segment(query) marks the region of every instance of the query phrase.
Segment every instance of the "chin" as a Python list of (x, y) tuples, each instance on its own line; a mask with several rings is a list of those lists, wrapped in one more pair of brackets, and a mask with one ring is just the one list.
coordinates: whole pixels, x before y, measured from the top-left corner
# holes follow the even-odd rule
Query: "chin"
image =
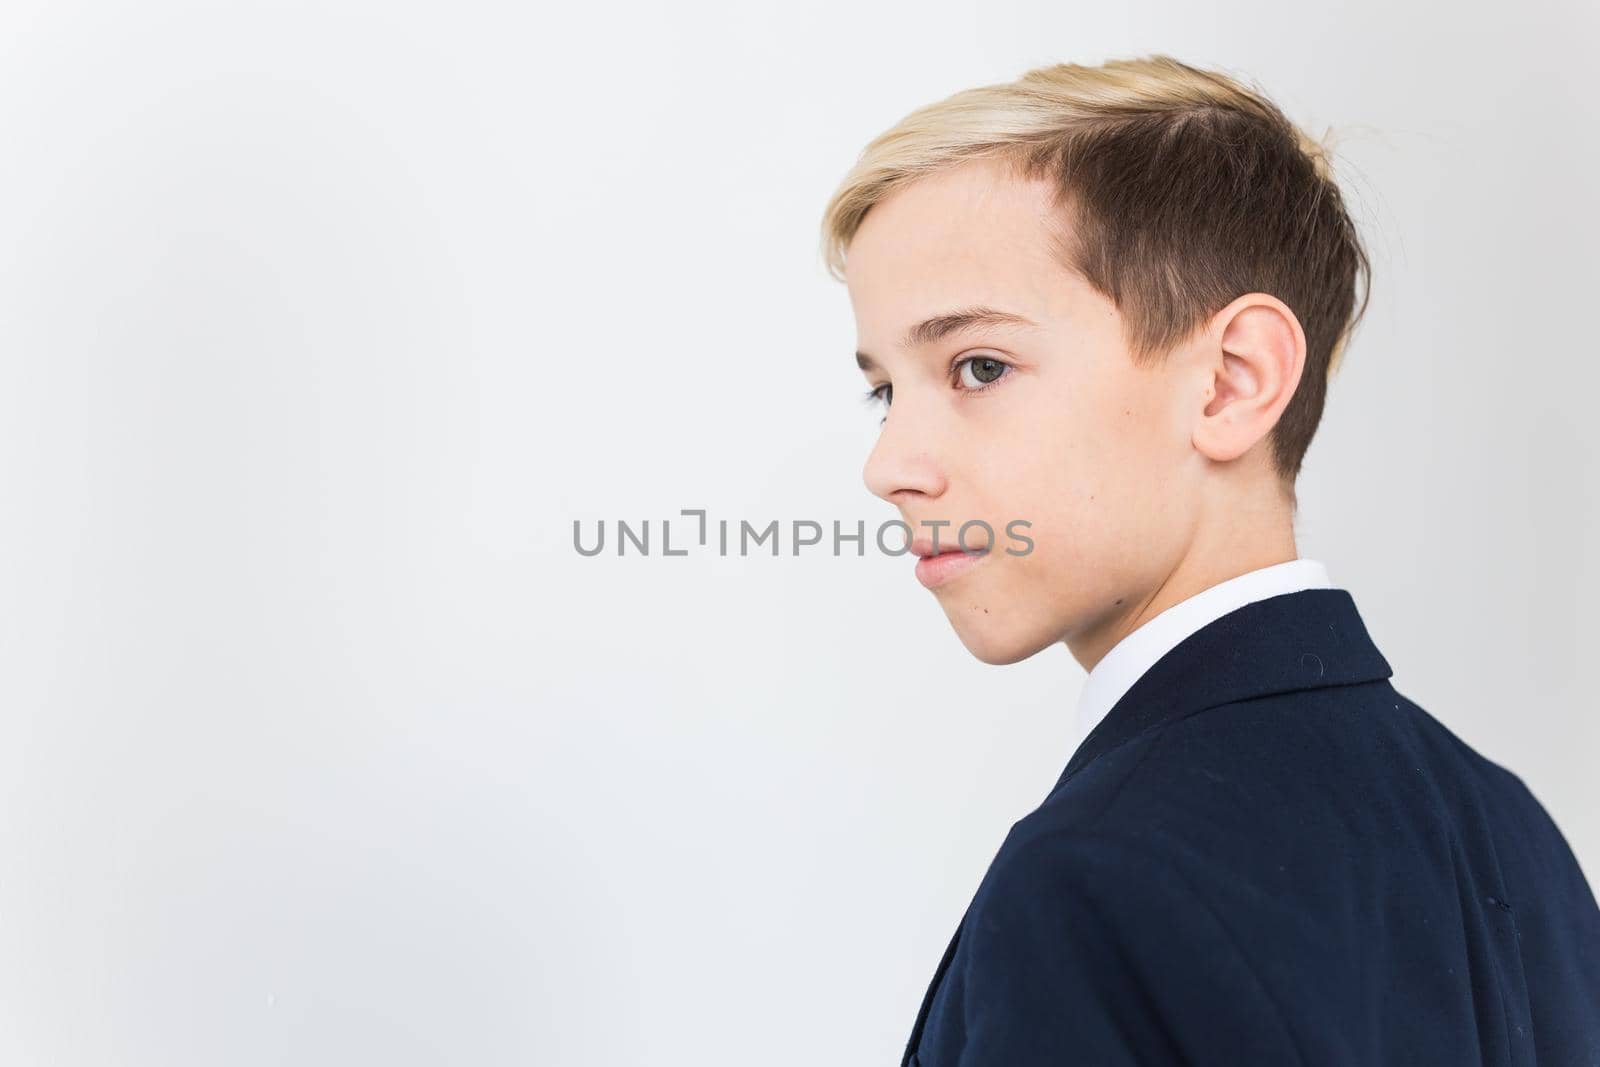
[(1000, 616), (985, 612), (983, 608), (968, 604), (955, 608), (947, 608), (947, 613), (959, 639), (971, 654), (981, 662), (997, 666), (1013, 664), (1029, 658), (1055, 643), (1053, 635), (1019, 630), (1006, 624)]

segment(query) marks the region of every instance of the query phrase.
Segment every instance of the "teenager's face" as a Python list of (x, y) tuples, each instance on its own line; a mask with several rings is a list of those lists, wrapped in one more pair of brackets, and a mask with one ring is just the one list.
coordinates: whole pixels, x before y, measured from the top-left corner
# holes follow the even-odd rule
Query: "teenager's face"
[[(1045, 182), (1018, 179), (988, 162), (975, 161), (903, 186), (871, 209), (848, 248), (846, 276), (869, 386), (888, 385), (891, 399), (864, 473), (870, 491), (893, 504), (918, 539), (931, 539), (937, 519), (939, 549), (956, 548), (956, 529), (969, 520), (983, 520), (995, 533), (994, 548), (932, 590), (966, 647), (985, 663), (1011, 663), (1133, 612), (1177, 565), (1196, 524), (1203, 459), (1191, 445), (1194, 373), (1179, 359), (1151, 369), (1136, 369), (1124, 342), (1117, 307), (1052, 259), (1048, 227), (1062, 225)], [(984, 324), (906, 344), (908, 330), (920, 323), (981, 307), (1025, 318), (1029, 324)], [(973, 525), (965, 543), (976, 550), (988, 539), (983, 527)]]

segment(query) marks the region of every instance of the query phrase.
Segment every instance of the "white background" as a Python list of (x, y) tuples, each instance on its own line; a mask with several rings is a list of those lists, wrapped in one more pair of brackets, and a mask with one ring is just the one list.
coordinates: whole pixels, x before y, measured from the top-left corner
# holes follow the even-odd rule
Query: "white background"
[(861, 1065), (896, 1063), (927, 980), (1001, 837), (1047, 793), (1078, 741), (1071, 714), (1083, 673), (1063, 647), (1002, 669), (972, 659), (902, 558), (578, 556), (571, 522), (660, 520), (700, 506), (715, 520), (880, 522), (894, 515), (860, 481), (877, 420), (860, 403), (849, 302), (815, 252), (822, 205), (865, 141), (917, 105), (1044, 64), (1163, 52), (1256, 80), (1308, 130), (1338, 129), (1337, 166), (1374, 257), (1375, 293), (1301, 477), (1300, 549), (1351, 591), (1401, 690), (1533, 788), (1600, 884), (1596, 392), (1595, 5), (1535, 2), (1493, 22), (1457, 4), (710, 4), (567, 8), (473, 5), (148, 3), (6, 5), (0, 25), (0, 951), (0, 1062), (15, 1064)]

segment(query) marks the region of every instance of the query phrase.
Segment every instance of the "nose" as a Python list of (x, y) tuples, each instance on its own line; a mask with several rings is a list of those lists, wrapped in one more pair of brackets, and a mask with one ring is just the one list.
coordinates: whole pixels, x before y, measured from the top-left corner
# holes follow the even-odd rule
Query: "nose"
[(898, 506), (911, 494), (936, 498), (944, 492), (947, 484), (943, 466), (927, 433), (922, 431), (907, 411), (902, 410), (887, 419), (867, 460), (863, 473), (866, 486), (875, 495)]

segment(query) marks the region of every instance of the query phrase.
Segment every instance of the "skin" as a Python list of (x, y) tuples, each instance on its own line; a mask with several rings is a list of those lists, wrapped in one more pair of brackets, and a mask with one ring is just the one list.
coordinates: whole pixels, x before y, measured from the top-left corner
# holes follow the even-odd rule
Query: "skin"
[[(972, 161), (917, 179), (874, 205), (849, 245), (845, 272), (867, 383), (890, 388), (883, 424), (863, 471), (868, 489), (896, 507), (917, 538), (933, 536), (928, 520), (950, 520), (939, 532), (939, 549), (954, 548), (961, 523), (982, 518), (995, 532), (995, 543), (978, 564), (933, 591), (964, 646), (983, 663), (1013, 664), (1061, 641), (1087, 671), (1120, 639), (1165, 609), (1231, 576), (1296, 558), (1292, 497), (1268, 460), (1268, 436), (1290, 399), (1304, 367), (1305, 338), (1297, 318), (1282, 301), (1259, 291), (1238, 296), (1153, 367), (1134, 366), (1117, 306), (1052, 256), (1048, 227), (1062, 225), (1046, 181), (1020, 179), (994, 161)], [(979, 304), (1024, 316), (1035, 326), (977, 326), (921, 346), (902, 347), (903, 336), (914, 323)], [(1035, 545), (1027, 554), (1006, 528), (1016, 518)], [(988, 537), (973, 526), (966, 547), (978, 550)], [(994, 359), (1008, 365), (993, 382), (994, 367), (966, 361)]]

